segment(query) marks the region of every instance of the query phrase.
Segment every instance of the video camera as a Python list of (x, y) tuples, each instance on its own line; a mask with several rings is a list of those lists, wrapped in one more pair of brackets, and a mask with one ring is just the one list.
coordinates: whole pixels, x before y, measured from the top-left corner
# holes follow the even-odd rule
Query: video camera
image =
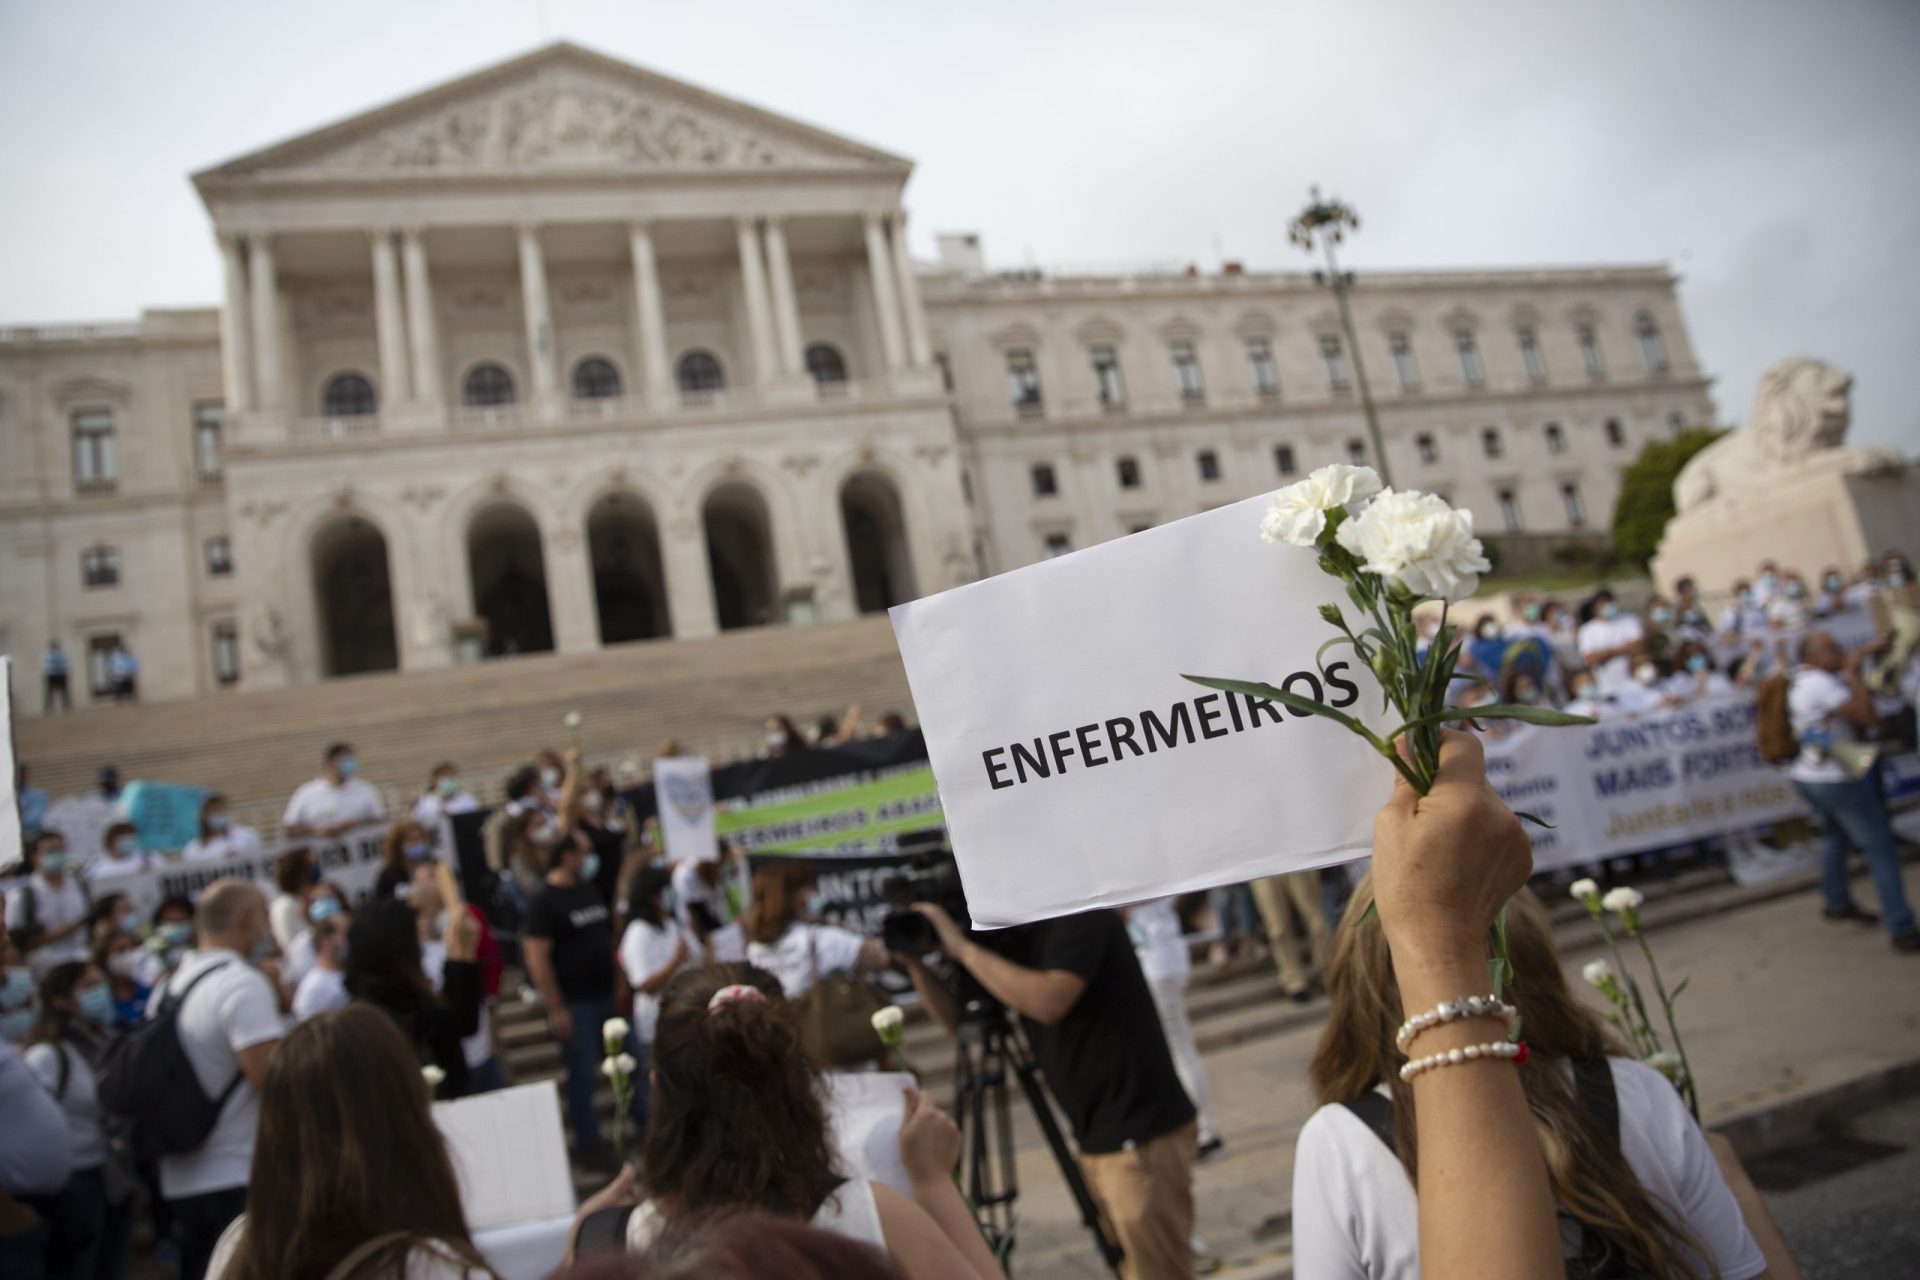
[(954, 857), (940, 829), (904, 834), (897, 841), (899, 849), (913, 857), (887, 884), (886, 897), (892, 908), (882, 922), (882, 938), (889, 952), (920, 956), (937, 948), (939, 942), (930, 920), (911, 908), (914, 902), (928, 902), (943, 908), (963, 930), (971, 928), (971, 918)]

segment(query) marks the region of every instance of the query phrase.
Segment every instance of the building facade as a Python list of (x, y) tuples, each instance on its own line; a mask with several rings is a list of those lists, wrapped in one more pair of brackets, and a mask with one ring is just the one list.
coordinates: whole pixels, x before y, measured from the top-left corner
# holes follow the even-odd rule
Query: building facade
[(1530, 535), (1605, 529), (1622, 469), (1644, 442), (1712, 417), (1667, 270), (1657, 267), (1368, 275), (1351, 290), (1360, 352), (1348, 351), (1331, 296), (1306, 273), (1186, 272), (1093, 276), (990, 272), (974, 237), (943, 237), (938, 265), (908, 257), (901, 200), (910, 162), (575, 47), (558, 45), (195, 175), (223, 254), (220, 308), (146, 313), (131, 323), (0, 329), (0, 648), (15, 655), (18, 703), (37, 709), (39, 654), (57, 637), (72, 656), (76, 699), (104, 696), (107, 652), (122, 642), (141, 658), (143, 696), (176, 697), (550, 650), (565, 652), (763, 624), (842, 619), (1248, 496), (1329, 461), (1367, 458), (1356, 353), (1374, 390), (1394, 479), (1474, 507), (1483, 529)]

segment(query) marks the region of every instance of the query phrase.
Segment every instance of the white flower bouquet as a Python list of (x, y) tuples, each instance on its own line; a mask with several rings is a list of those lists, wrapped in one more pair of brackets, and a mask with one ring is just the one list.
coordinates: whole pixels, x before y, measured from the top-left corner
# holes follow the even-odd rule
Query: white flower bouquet
[[(1333, 464), (1276, 493), (1259, 529), (1263, 540), (1317, 552), (1320, 569), (1344, 584), (1352, 614), (1336, 604), (1321, 605), (1320, 614), (1337, 632), (1315, 656), (1323, 671), (1328, 651), (1346, 645), (1373, 673), (1402, 724), (1382, 736), (1359, 720), (1308, 697), (1261, 682), (1187, 675), (1204, 686), (1269, 700), (1297, 712), (1330, 718), (1362, 738), (1424, 796), (1438, 773), (1439, 730), (1449, 722), (1507, 719), (1545, 725), (1584, 725), (1592, 720), (1530, 705), (1506, 704), (1448, 707), (1447, 694), (1455, 678), (1487, 682), (1476, 676), (1456, 674), (1458, 638), (1445, 613), (1450, 603), (1473, 596), (1490, 565), (1473, 530), (1472, 515), (1431, 494), (1385, 489), (1372, 468)], [(1509, 974), (1504, 911), (1494, 926), (1490, 967), (1493, 991), (1501, 991)], [(1430, 645), (1423, 645), (1413, 615), (1418, 605), (1441, 602), (1441, 624)], [(1518, 816), (1546, 826), (1530, 814)]]
[[(1582, 904), (1597, 924), (1613, 960), (1595, 959), (1583, 967), (1583, 976), (1610, 1004), (1609, 1018), (1645, 1063), (1664, 1074), (1681, 1095), (1697, 1122), (1699, 1115), (1697, 1087), (1677, 1021), (1675, 1004), (1691, 980), (1685, 978), (1669, 992), (1642, 925), (1639, 909), (1645, 898), (1638, 890), (1622, 885), (1602, 893), (1593, 879), (1579, 879), (1569, 886), (1569, 895)], [(1652, 1021), (1639, 985), (1628, 968), (1608, 919), (1609, 912), (1618, 918), (1621, 928), (1640, 945), (1674, 1048), (1667, 1049)]]
[(640, 1064), (634, 1056), (625, 1050), (632, 1025), (624, 1018), (616, 1016), (603, 1021), (602, 1040), (605, 1055), (600, 1069), (611, 1083), (615, 1104), (613, 1143), (617, 1160), (624, 1165), (632, 1102), (635, 1090), (635, 1077)]

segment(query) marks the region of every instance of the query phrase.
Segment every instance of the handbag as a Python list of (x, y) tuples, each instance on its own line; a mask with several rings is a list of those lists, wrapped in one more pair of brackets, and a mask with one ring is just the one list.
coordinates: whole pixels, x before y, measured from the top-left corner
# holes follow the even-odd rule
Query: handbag
[(848, 971), (823, 976), (819, 973), (815, 952), (813, 926), (808, 925), (807, 943), (810, 984), (798, 1003), (803, 1043), (816, 1064), (823, 1068), (847, 1067), (872, 1062), (880, 1057), (885, 1049), (872, 1025), (873, 1014), (891, 1003), (868, 982)]

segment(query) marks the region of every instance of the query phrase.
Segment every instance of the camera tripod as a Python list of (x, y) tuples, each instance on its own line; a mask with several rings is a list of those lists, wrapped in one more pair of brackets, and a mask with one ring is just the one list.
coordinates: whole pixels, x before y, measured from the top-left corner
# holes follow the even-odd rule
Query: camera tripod
[(1123, 1253), (1064, 1137), (1030, 1049), (1002, 1005), (985, 994), (964, 1001), (956, 1036), (954, 1116), (962, 1138), (961, 1174), (963, 1190), (989, 1246), (1010, 1273), (1018, 1186), (1008, 1077), (1017, 1080), (1086, 1226), (1109, 1269), (1118, 1275)]

